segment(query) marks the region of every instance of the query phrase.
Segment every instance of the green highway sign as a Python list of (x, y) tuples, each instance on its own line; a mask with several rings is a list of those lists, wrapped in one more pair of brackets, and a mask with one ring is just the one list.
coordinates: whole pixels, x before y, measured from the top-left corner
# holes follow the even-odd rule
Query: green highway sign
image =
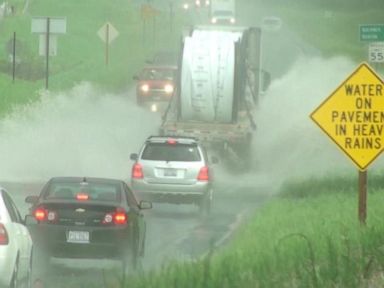
[(377, 42), (384, 41), (384, 24), (364, 24), (359, 26), (360, 36), (360, 41), (365, 41), (369, 42), (369, 41), (373, 42)]

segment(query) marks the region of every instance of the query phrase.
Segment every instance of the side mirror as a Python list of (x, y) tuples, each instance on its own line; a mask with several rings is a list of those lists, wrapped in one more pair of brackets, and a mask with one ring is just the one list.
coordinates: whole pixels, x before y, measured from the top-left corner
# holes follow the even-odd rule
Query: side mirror
[(31, 196), (27, 196), (25, 199), (26, 204), (27, 203), (34, 204), (38, 202), (39, 196), (33, 195), (29, 195)]
[(39, 224), (38, 223), (38, 222), (35, 217), (34, 217), (31, 215), (26, 215), (25, 218), (24, 222), (26, 226), (33, 225)]
[(138, 158), (138, 154), (137, 153), (133, 153), (130, 155), (130, 159), (134, 161), (136, 161)]
[(219, 163), (219, 161), (218, 157), (214, 156), (211, 157), (211, 161), (214, 165), (215, 164)]
[(139, 206), (140, 209), (142, 210), (147, 209), (151, 209), (152, 207), (152, 203), (148, 201), (142, 201), (144, 200), (140, 201)]

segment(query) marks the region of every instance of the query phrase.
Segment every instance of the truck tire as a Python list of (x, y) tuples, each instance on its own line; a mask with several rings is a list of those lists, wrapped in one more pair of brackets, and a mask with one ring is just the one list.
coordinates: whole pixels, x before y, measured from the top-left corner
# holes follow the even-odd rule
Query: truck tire
[(236, 152), (238, 155), (241, 161), (240, 166), (239, 168), (244, 171), (249, 171), (252, 169), (253, 165), (253, 161), (252, 140), (252, 136), (248, 134), (246, 141), (243, 143), (238, 143), (235, 148)]
[(213, 192), (211, 188), (202, 198), (201, 198), (199, 206), (200, 214), (202, 217), (210, 215), (212, 208), (213, 196)]

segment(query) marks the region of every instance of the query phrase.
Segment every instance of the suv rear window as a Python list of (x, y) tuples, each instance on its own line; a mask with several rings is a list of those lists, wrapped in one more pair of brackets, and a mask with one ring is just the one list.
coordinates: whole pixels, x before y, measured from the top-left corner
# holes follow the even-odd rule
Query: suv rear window
[(148, 143), (145, 148), (142, 154), (142, 159), (145, 160), (170, 161), (195, 162), (201, 161), (201, 156), (198, 148), (196, 144), (179, 144), (157, 143)]

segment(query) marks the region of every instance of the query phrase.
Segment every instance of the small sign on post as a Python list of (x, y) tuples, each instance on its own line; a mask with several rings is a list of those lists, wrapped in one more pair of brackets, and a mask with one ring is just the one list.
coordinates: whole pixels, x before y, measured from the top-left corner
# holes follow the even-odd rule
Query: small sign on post
[(55, 56), (57, 53), (57, 41), (56, 34), (66, 34), (66, 17), (33, 17), (32, 19), (31, 32), (40, 34), (39, 47), (39, 55), (46, 56), (46, 89), (48, 89), (49, 69), (49, 56)]
[(368, 57), (369, 55), (369, 62), (374, 63), (384, 63), (384, 42), (373, 42), (369, 44)]
[(107, 22), (98, 30), (98, 32), (97, 33), (101, 40), (106, 44), (105, 46), (106, 50), (105, 57), (106, 65), (108, 65), (109, 61), (109, 46), (112, 41), (116, 39), (119, 34), (119, 33), (116, 29), (111, 23)]
[(367, 167), (383, 152), (384, 146), (384, 82), (366, 63), (362, 63), (314, 112), (310, 116), (313, 120), (359, 168), (359, 219), (361, 223), (365, 223), (366, 213), (366, 189)]

